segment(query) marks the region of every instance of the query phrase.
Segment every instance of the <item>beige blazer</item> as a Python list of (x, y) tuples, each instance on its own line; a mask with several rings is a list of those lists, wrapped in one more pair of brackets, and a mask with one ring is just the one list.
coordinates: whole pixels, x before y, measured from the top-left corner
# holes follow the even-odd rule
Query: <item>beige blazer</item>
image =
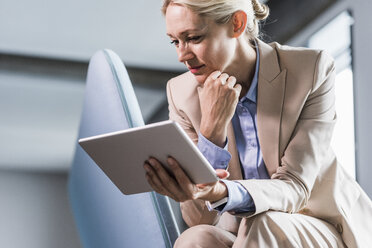
[[(302, 48), (283, 46), (276, 43), (268, 44), (258, 40), (260, 59), (257, 100), (257, 123), (258, 135), (264, 161), (271, 179), (259, 180), (242, 180), (242, 176), (232, 124), (228, 125), (228, 149), (232, 156), (229, 166), (230, 180), (237, 180), (246, 188), (253, 198), (256, 208), (256, 212), (237, 215), (233, 213), (224, 213), (221, 218), (216, 212), (209, 212), (203, 201), (198, 200), (181, 203), (181, 209), (184, 219), (189, 226), (200, 224), (216, 224), (229, 231), (236, 232), (241, 218), (247, 218), (268, 210), (281, 211), (289, 213), (299, 213), (316, 217), (325, 220), (334, 225), (341, 234), (347, 247), (369, 247), (372, 243), (372, 202), (355, 181), (349, 177), (339, 164), (330, 146), (331, 137), (336, 118), (334, 102), (334, 86), (335, 76), (333, 60), (324, 52)], [(197, 142), (201, 118), (199, 96), (200, 86), (191, 73), (187, 72), (169, 81), (167, 87), (170, 117), (181, 125), (195, 143)]]

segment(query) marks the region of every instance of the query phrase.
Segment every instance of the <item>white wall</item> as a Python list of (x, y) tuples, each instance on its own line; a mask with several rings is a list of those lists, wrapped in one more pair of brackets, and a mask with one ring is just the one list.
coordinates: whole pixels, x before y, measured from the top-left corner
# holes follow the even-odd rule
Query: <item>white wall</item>
[[(41, 73), (28, 73), (20, 70), (12, 71), (0, 69), (0, 169), (19, 169), (43, 171), (65, 172), (69, 170), (74, 154), (82, 107), (85, 86), (84, 79), (64, 76), (60, 74), (45, 75)], [(153, 89), (135, 86), (135, 90), (141, 109), (144, 120), (147, 121), (159, 107), (166, 102), (166, 94), (164, 89)]]
[(67, 171), (72, 161), (79, 124), (83, 100), (85, 84), (78, 79), (54, 76), (47, 76), (36, 73), (27, 73), (20, 71), (8, 71), (0, 69), (0, 138), (0, 168), (51, 171)]
[(67, 181), (67, 174), (48, 174), (20, 172), (12, 172), (0, 170), (0, 196), (1, 200), (0, 209), (0, 247), (19, 248), (79, 248), (80, 244), (73, 221), (72, 215), (68, 206), (67, 189), (66, 185)]
[(110, 48), (119, 54), (127, 65), (155, 68), (174, 69), (184, 69), (183, 65), (178, 62), (175, 50), (166, 34), (165, 22), (160, 11), (162, 0), (137, 0), (133, 1), (123, 0), (109, 0), (105, 1), (91, 0), (66, 0), (62, 1), (52, 0), (34, 0), (30, 1), (24, 0), (0, 0), (0, 52), (50, 57), (74, 59), (81, 61), (87, 61), (95, 51), (104, 48)]

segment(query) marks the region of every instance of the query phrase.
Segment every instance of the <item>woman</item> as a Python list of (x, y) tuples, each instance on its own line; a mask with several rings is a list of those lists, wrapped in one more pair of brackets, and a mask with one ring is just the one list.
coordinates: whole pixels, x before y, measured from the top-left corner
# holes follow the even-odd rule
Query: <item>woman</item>
[(168, 35), (175, 46), (180, 61), (186, 65), (189, 71), (169, 81), (167, 87), (170, 117), (181, 125), (216, 170), (219, 177), (225, 179), (213, 184), (193, 185), (176, 160), (169, 158), (167, 162), (175, 175), (171, 177), (155, 158), (150, 158), (144, 166), (149, 184), (159, 193), (170, 197), (180, 202), (184, 220), (191, 227), (180, 236), (174, 247), (367, 247), (372, 241), (372, 203), (363, 191), (344, 171), (337, 161), (330, 147), (330, 141), (336, 117), (334, 106), (334, 65), (332, 60), (325, 52), (301, 48), (286, 47), (275, 43), (268, 45), (258, 39), (258, 22), (268, 17), (268, 7), (255, 0), (165, 0), (163, 6)]

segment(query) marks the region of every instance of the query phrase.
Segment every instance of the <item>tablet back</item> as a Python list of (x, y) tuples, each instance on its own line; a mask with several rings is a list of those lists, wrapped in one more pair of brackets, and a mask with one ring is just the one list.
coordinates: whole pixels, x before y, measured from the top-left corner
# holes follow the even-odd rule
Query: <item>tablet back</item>
[(148, 184), (143, 166), (146, 160), (152, 157), (156, 157), (171, 174), (170, 168), (168, 168), (167, 159), (170, 156), (176, 159), (180, 164), (185, 172), (193, 182), (197, 184), (216, 182), (218, 179), (213, 168), (179, 124), (173, 121), (169, 120), (151, 124), (136, 128), (80, 139), (79, 143), (96, 163), (122, 192), (127, 195), (153, 191), (152, 187)]
[[(128, 196), (122, 194), (78, 144), (73, 164), (70, 172), (69, 185), (69, 194), (71, 205), (83, 247), (97, 248), (106, 247), (114, 248), (123, 247), (171, 247), (179, 234), (179, 228), (167, 198), (152, 192)], [(143, 125), (143, 119), (128, 75), (119, 57), (109, 50), (98, 51), (92, 58), (89, 65), (83, 110), (79, 133), (79, 138), (110, 132)]]

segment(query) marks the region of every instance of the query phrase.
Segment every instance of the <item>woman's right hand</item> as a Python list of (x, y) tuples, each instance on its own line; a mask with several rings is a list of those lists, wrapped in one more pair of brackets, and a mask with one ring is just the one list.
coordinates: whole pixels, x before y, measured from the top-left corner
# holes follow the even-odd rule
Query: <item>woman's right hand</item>
[(201, 108), (201, 114), (202, 114), (200, 130), (201, 134), (216, 145), (223, 147), (227, 136), (227, 127), (233, 116), (238, 102), (240, 93), (242, 88), (240, 84), (236, 84), (236, 77), (217, 71), (211, 73), (204, 83), (204, 87), (199, 95)]

